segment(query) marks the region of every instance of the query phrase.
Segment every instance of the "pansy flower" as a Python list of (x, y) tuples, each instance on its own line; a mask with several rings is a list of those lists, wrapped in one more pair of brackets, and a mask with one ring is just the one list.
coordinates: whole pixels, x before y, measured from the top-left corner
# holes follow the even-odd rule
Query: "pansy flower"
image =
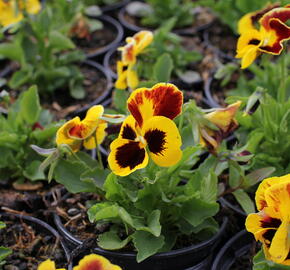
[(126, 45), (117, 49), (121, 52), (121, 61), (117, 61), (117, 70), (118, 78), (114, 86), (119, 89), (125, 89), (129, 87), (134, 90), (138, 85), (139, 81), (138, 76), (136, 70), (136, 65), (137, 57), (144, 49), (150, 45), (153, 40), (153, 33), (149, 31), (143, 31), (139, 32), (132, 37), (128, 37), (126, 40)]
[(260, 25), (260, 29), (254, 28), (253, 23), (249, 22), (249, 17), (243, 17), (241, 22), (239, 24), (239, 30), (241, 34), (238, 41), (237, 46), (237, 53), (236, 58), (242, 58), (241, 67), (246, 69), (262, 52), (274, 55), (279, 55), (283, 49), (282, 42), (286, 40), (290, 39), (290, 27), (287, 26), (286, 23), (290, 18), (290, 5), (285, 6), (287, 7), (274, 8), (269, 11), (263, 15), (259, 21)]
[(226, 107), (227, 108), (218, 109), (213, 112), (205, 114), (205, 119), (209, 121), (216, 126), (216, 129), (211, 129), (210, 127), (203, 125), (200, 128), (200, 141), (201, 145), (205, 146), (211, 151), (215, 152), (222, 140), (238, 127), (238, 123), (235, 119), (236, 112), (237, 112), (242, 102), (238, 101), (234, 103)]
[(65, 270), (64, 268), (58, 269), (56, 269), (55, 262), (50, 260), (49, 258), (48, 260), (47, 260), (43, 262), (38, 266), (37, 270)]
[(256, 204), (259, 211), (258, 213), (254, 213), (249, 215), (246, 220), (246, 227), (248, 231), (254, 234), (256, 240), (262, 242), (265, 255), (268, 260), (272, 260), (273, 262), (285, 265), (290, 265), (290, 237), (289, 233), (290, 217), (289, 207), (290, 203), (290, 174), (280, 177), (274, 177), (266, 179), (261, 183), (256, 193)]
[(150, 157), (158, 166), (166, 167), (174, 165), (181, 159), (182, 153), (180, 149), (181, 143), (181, 138), (178, 130), (175, 124), (172, 120), (181, 113), (183, 98), (182, 92), (177, 87), (172, 84), (159, 83), (150, 89), (144, 88), (137, 89), (132, 93), (127, 102), (128, 108), (131, 114), (123, 123), (118, 138), (111, 143), (110, 147), (111, 151), (108, 160), (110, 167), (115, 174), (122, 176), (128, 175), (138, 169), (146, 167)]
[(78, 117), (71, 119), (58, 129), (56, 136), (56, 141), (57, 145), (66, 144), (70, 146), (73, 151), (78, 151), (83, 143), (85, 149), (92, 149), (96, 148), (96, 143), (101, 144), (104, 139), (106, 134), (105, 130), (107, 126), (107, 123), (99, 118), (103, 115), (104, 110), (103, 106), (99, 105), (95, 105), (88, 110), (85, 118), (82, 120)]
[(35, 14), (39, 12), (41, 8), (41, 6), (39, 2), (39, 0), (18, 0), (20, 1), (14, 0), (0, 0), (0, 24), (5, 27), (16, 23), (22, 20), (23, 18), (23, 13), (24, 9), (27, 13), (31, 14)]
[(94, 254), (91, 254), (84, 257), (84, 258), (80, 260), (79, 264), (72, 269), (74, 270), (122, 270), (121, 267), (118, 266), (113, 264), (108, 260), (102, 256)]

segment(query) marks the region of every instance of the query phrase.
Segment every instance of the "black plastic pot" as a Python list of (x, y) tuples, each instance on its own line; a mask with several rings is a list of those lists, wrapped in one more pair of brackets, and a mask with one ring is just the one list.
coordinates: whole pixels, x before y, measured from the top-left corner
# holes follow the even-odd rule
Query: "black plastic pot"
[(107, 83), (106, 87), (103, 92), (98, 98), (91, 102), (87, 105), (78, 110), (77, 110), (67, 116), (70, 118), (71, 117), (78, 116), (82, 117), (85, 116), (86, 111), (92, 106), (99, 104), (106, 101), (107, 98), (110, 98), (110, 96), (112, 88), (112, 79), (109, 73), (103, 66), (96, 62), (91, 60), (87, 60), (82, 63), (85, 65), (87, 65), (91, 67), (92, 68), (96, 69), (103, 74), (107, 81)]
[(120, 45), (119, 45), (115, 47), (110, 49), (105, 55), (103, 61), (103, 65), (108, 73), (109, 73), (112, 78), (116, 80), (117, 79), (117, 75), (111, 68), (111, 60), (114, 54), (116, 53), (117, 49)]
[(114, 12), (126, 5), (130, 0), (122, 0), (124, 1), (119, 1), (115, 3), (110, 5), (102, 6), (100, 7), (102, 12), (105, 13), (109, 13)]
[[(206, 265), (208, 261), (206, 258), (211, 255), (211, 254), (223, 237), (225, 233), (229, 218), (225, 217), (218, 233), (211, 238), (199, 244), (185, 248), (157, 254), (138, 264), (136, 261), (136, 253), (130, 252), (116, 252), (104, 250), (98, 247), (94, 247), (94, 252), (106, 257), (112, 262), (120, 266), (125, 270), (165, 270), (180, 270), (187, 269), (185, 270), (205, 269), (207, 268), (198, 268)], [(75, 245), (79, 249), (85, 244), (68, 232), (64, 227), (59, 216), (54, 213), (54, 221), (59, 231), (67, 241)]]
[[(22, 219), (31, 224), (34, 224), (39, 230), (47, 232), (53, 236), (57, 240), (55, 241), (59, 241), (61, 247), (64, 253), (65, 257), (64, 259), (63, 257), (63, 261), (68, 265), (70, 261), (70, 252), (68, 248), (62, 238), (60, 234), (52, 227), (47, 223), (37, 218), (30, 216), (12, 213), (2, 212), (0, 212), (0, 217), (2, 221), (4, 220), (17, 218), (21, 223)], [(71, 270), (71, 268), (67, 269)]]
[[(236, 260), (244, 255), (249, 254), (251, 253), (251, 249), (253, 245), (254, 240), (253, 235), (248, 232), (244, 230), (238, 233), (227, 242), (219, 252), (214, 260), (212, 265), (211, 270), (227, 270), (231, 269), (231, 267), (236, 261)], [(246, 269), (252, 269), (250, 267)], [(241, 268), (239, 269), (243, 269), (245, 268)]]
[[(139, 26), (131, 23), (126, 20), (126, 6), (120, 10), (118, 14), (118, 18), (120, 22), (128, 32), (133, 33), (140, 32), (138, 31), (145, 30), (149, 30), (153, 31), (155, 30), (154, 28)], [(206, 23), (202, 25), (194, 27), (189, 27), (179, 28), (173, 29), (173, 32), (177, 34), (187, 36), (191, 36), (197, 34), (197, 33), (206, 29), (211, 26), (214, 22), (213, 20), (212, 22)]]
[(209, 105), (213, 108), (219, 108), (222, 106), (213, 98), (211, 90), (211, 86), (213, 79), (212, 77), (211, 77), (207, 79), (204, 84), (204, 93)]
[(106, 52), (117, 45), (123, 39), (124, 33), (123, 27), (121, 25), (118, 21), (111, 17), (106, 15), (102, 15), (98, 17), (94, 17), (95, 19), (100, 20), (103, 24), (105, 28), (110, 28), (115, 33), (115, 37), (114, 40), (105, 46), (96, 50), (95, 52), (87, 54), (87, 58), (99, 57), (103, 56)]
[(219, 201), (223, 208), (227, 208), (231, 210), (235, 213), (237, 214), (244, 219), (247, 217), (247, 214), (239, 207), (235, 205), (234, 205), (229, 201), (225, 198), (221, 197), (220, 199), (219, 197)]

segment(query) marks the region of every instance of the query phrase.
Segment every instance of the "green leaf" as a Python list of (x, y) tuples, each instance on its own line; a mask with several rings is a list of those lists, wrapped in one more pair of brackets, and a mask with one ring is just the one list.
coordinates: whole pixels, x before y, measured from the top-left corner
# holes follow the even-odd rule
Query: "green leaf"
[(32, 86), (25, 92), (24, 93), (21, 99), (20, 104), (20, 114), (23, 119), (28, 123), (32, 125), (38, 121), (41, 110), (37, 88), (36, 86)]
[(23, 172), (23, 175), (30, 180), (34, 181), (37, 180), (45, 180), (46, 178), (45, 174), (44, 173), (40, 168), (41, 161), (35, 160), (34, 160), (27, 166)]
[(243, 209), (247, 214), (253, 213), (255, 212), (255, 208), (254, 203), (247, 193), (243, 190), (242, 189), (238, 189), (233, 192), (233, 194), (234, 196), (239, 203)]
[(150, 214), (147, 221), (148, 225), (148, 226), (151, 230), (155, 237), (156, 235), (156, 237), (160, 236), (161, 232), (160, 218), (161, 212), (160, 210), (155, 210), (150, 213)]
[(86, 92), (85, 92), (84, 88), (81, 83), (70, 83), (70, 94), (73, 98), (78, 99), (82, 99), (86, 96)]
[(164, 236), (155, 237), (150, 233), (143, 231), (136, 231), (132, 236), (134, 244), (138, 252), (137, 255), (137, 261), (138, 263), (144, 260), (150, 256), (158, 252), (159, 249), (161, 249), (165, 242), (164, 241)]
[(218, 203), (209, 203), (196, 198), (191, 198), (190, 200), (184, 203), (181, 210), (181, 214), (184, 219), (194, 226), (198, 226), (200, 224), (206, 219), (213, 216), (218, 212), (219, 208), (219, 207)]
[(56, 51), (60, 51), (70, 49), (74, 49), (75, 47), (74, 43), (71, 40), (61, 33), (57, 31), (51, 31), (50, 34), (49, 39), (49, 43), (52, 48)]
[(1, 44), (0, 45), (0, 55), (10, 59), (13, 60), (20, 62), (23, 56), (23, 51), (20, 45), (19, 44), (11, 43), (3, 43)]
[(201, 195), (203, 200), (210, 203), (214, 203), (217, 201), (218, 185), (218, 181), (217, 176), (212, 170), (208, 175), (203, 178), (203, 180), (201, 184)]
[(5, 258), (11, 254), (12, 254), (12, 250), (11, 249), (0, 246), (0, 262), (4, 260)]
[(117, 232), (113, 232), (109, 231), (111, 232), (106, 232), (98, 236), (98, 246), (99, 246), (104, 249), (109, 250), (116, 250), (120, 249), (124, 247), (128, 244), (131, 239), (131, 238), (129, 235), (126, 239), (122, 240), (119, 237), (116, 233)]
[(6, 226), (6, 224), (4, 222), (0, 221), (0, 229), (4, 229)]
[(97, 187), (101, 189), (103, 188), (103, 183), (104, 185), (105, 180), (109, 174), (111, 172), (107, 169), (101, 169), (96, 167), (92, 170), (88, 170), (81, 174), (81, 180), (85, 182), (88, 181), (94, 182)]
[(96, 188), (94, 183), (81, 181), (81, 175), (88, 169), (82, 162), (67, 160), (59, 160), (55, 169), (54, 173), (54, 177), (57, 182), (64, 185), (68, 191), (73, 193), (84, 192), (92, 192), (96, 191)]
[(166, 53), (165, 53), (158, 57), (158, 58), (153, 68), (154, 70), (154, 76), (158, 82), (168, 82), (170, 81), (171, 73), (173, 69), (173, 61), (170, 55)]
[(21, 69), (21, 70), (14, 72), (10, 80), (9, 81), (9, 87), (13, 88), (11, 89), (16, 89), (28, 82), (31, 78), (32, 74), (30, 69)]
[(104, 188), (106, 192), (106, 199), (113, 201), (118, 201), (123, 199), (124, 198), (124, 194), (122, 186), (118, 183), (118, 179), (116, 175), (112, 173), (110, 174), (109, 174), (105, 182), (104, 187)]
[(98, 203), (96, 204), (90, 208), (88, 212), (89, 218), (91, 222), (95, 222), (100, 220), (117, 218), (119, 215), (118, 206), (110, 204), (111, 203)]
[(127, 111), (127, 100), (129, 96), (129, 93), (127, 91), (118, 89), (114, 89), (113, 94), (113, 104), (116, 109), (121, 113), (126, 113)]

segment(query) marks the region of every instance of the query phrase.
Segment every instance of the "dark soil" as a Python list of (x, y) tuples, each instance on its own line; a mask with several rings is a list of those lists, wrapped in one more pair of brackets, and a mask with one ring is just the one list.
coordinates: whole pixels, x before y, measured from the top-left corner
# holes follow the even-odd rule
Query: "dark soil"
[(13, 220), (7, 220), (5, 216), (0, 219), (6, 223), (6, 227), (0, 231), (0, 241), (1, 245), (11, 248), (13, 252), (5, 259), (6, 263), (3, 269), (6, 270), (35, 270), (40, 263), (46, 259), (50, 259), (55, 261), (58, 267), (65, 267), (65, 256), (58, 239), (57, 239), (48, 232), (40, 229), (35, 224), (16, 218)]
[(76, 111), (89, 104), (95, 100), (104, 93), (104, 91), (108, 89), (108, 82), (103, 73), (95, 68), (88, 65), (81, 66), (81, 70), (84, 76), (83, 86), (84, 86), (86, 92), (86, 96), (84, 99), (80, 100), (73, 99), (69, 94), (69, 90), (67, 89), (64, 91), (55, 91), (53, 96), (49, 103), (44, 104), (45, 108), (49, 109), (56, 117), (58, 119), (62, 119), (72, 112)]
[(81, 50), (82, 50), (87, 54), (92, 54), (96, 53), (103, 48), (109, 44), (115, 39), (116, 35), (116, 30), (112, 29), (110, 26), (106, 25), (102, 29), (92, 32), (88, 38), (78, 39), (80, 38), (73, 38), (73, 40), (77, 45), (77, 47)]

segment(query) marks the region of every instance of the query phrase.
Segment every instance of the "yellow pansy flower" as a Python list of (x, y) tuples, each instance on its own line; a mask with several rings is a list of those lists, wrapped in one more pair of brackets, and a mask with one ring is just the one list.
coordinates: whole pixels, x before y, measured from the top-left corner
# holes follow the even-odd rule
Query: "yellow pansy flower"
[(80, 260), (79, 264), (72, 269), (74, 270), (122, 270), (121, 267), (118, 266), (113, 264), (108, 260), (102, 256), (94, 254), (91, 254), (84, 257), (84, 258)]
[(178, 129), (172, 120), (181, 113), (183, 98), (182, 92), (172, 84), (159, 83), (150, 89), (144, 88), (137, 89), (132, 93), (127, 102), (129, 110), (131, 114), (123, 123), (118, 138), (111, 143), (110, 147), (111, 151), (108, 158), (108, 162), (111, 169), (115, 174), (122, 176), (128, 175), (136, 170), (146, 167), (150, 158), (158, 165), (164, 167), (168, 167), (177, 163), (182, 158), (182, 152), (180, 149), (182, 143)]
[(136, 65), (137, 57), (144, 49), (150, 45), (153, 40), (153, 33), (149, 31), (143, 31), (139, 32), (132, 37), (128, 37), (126, 40), (126, 45), (117, 49), (122, 52), (121, 57), (121, 61), (117, 61), (117, 70), (118, 78), (114, 86), (119, 89), (125, 89), (128, 87), (134, 89), (138, 86), (139, 82), (138, 76), (136, 70)]
[(246, 222), (246, 229), (250, 232), (254, 234), (256, 240), (262, 242), (265, 255), (267, 259), (279, 264), (290, 265), (290, 260), (289, 256), (290, 250), (290, 238), (289, 234), (290, 216), (289, 210), (290, 200), (290, 174), (280, 177), (274, 177), (266, 179), (261, 183), (256, 193), (256, 202), (259, 212), (248, 215)]
[(262, 52), (275, 55), (279, 55), (283, 49), (282, 42), (286, 40), (290, 39), (290, 27), (287, 26), (286, 23), (290, 18), (290, 4), (285, 7), (275, 8), (264, 14), (259, 21), (260, 25), (260, 29), (256, 29), (251, 21), (251, 15), (244, 16), (239, 24), (239, 31), (241, 34), (238, 41), (237, 46), (237, 53), (236, 58), (241, 58), (241, 68), (247, 68)]
[(71, 119), (58, 129), (56, 136), (56, 141), (57, 145), (66, 144), (70, 146), (73, 151), (78, 151), (83, 143), (85, 149), (93, 149), (96, 147), (96, 143), (101, 144), (104, 139), (106, 134), (105, 130), (107, 127), (107, 123), (99, 118), (103, 115), (104, 109), (102, 105), (95, 105), (88, 110), (85, 118), (82, 120), (78, 117)]
[(37, 0), (7, 0), (9, 1), (4, 0), (0, 0), (0, 24), (5, 27), (18, 22), (22, 20), (23, 18), (23, 13), (24, 9), (27, 13), (31, 14), (35, 14), (39, 12), (41, 8), (40, 2)]
[(50, 260), (49, 258), (48, 260), (47, 260), (43, 262), (38, 266), (37, 270), (65, 270), (64, 268), (58, 269), (56, 269), (55, 262)]
[(238, 127), (238, 123), (235, 119), (235, 116), (241, 104), (241, 101), (238, 101), (230, 105), (225, 108), (218, 109), (213, 112), (205, 114), (205, 118), (216, 126), (218, 130), (211, 129), (207, 126), (202, 125), (200, 128), (200, 144), (207, 148), (211, 151), (215, 152), (222, 140), (226, 137), (234, 130)]

